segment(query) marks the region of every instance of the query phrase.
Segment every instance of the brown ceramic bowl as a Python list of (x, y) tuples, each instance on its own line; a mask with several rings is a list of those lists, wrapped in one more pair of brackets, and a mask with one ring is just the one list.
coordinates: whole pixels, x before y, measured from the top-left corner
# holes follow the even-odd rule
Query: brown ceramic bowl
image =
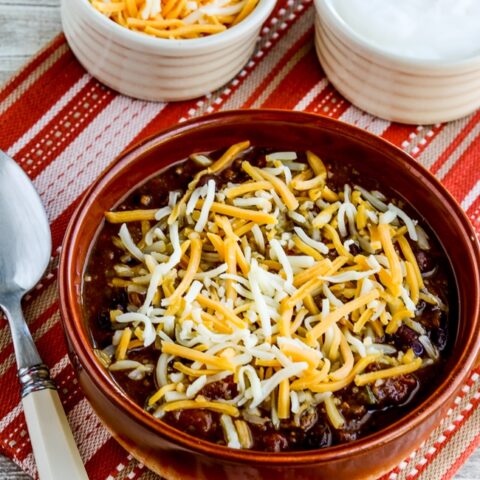
[[(480, 313), (480, 253), (475, 234), (467, 218), (454, 200), (435, 178), (405, 153), (383, 140), (355, 127), (324, 117), (288, 111), (253, 111), (226, 112), (197, 119), (177, 125), (132, 148), (98, 179), (85, 197), (71, 220), (64, 240), (59, 279), (62, 316), (71, 356), (84, 392), (101, 419), (114, 436), (127, 450), (153, 470), (169, 479), (195, 480), (238, 479), (345, 479), (349, 480), (375, 478), (391, 469), (409, 454), (439, 422), (472, 366), (479, 349)], [(162, 169), (194, 152), (215, 150), (249, 138), (253, 145), (273, 146), (281, 150), (316, 150), (327, 160), (347, 161), (363, 174), (393, 188), (396, 193), (416, 209), (419, 216), (424, 218), (440, 241), (450, 260), (458, 294), (458, 311), (452, 315), (451, 322), (457, 331), (455, 343), (440, 384), (434, 386), (428, 399), (395, 423), (358, 441), (325, 449), (290, 453), (268, 453), (230, 449), (197, 439), (155, 419), (130, 400), (116, 385), (98, 362), (92, 351), (89, 334), (82, 312), (81, 289), (83, 274), (91, 246), (103, 222), (103, 213), (116, 205), (136, 186)]]

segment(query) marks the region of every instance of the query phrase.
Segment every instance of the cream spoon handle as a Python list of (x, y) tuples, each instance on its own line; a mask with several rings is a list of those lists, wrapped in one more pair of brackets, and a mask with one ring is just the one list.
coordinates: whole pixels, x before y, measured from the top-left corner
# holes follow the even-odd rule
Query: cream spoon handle
[(21, 294), (14, 293), (4, 294), (0, 299), (0, 305), (9, 320), (16, 357), (24, 412), (40, 480), (89, 480), (76, 445), (65, 413), (61, 403), (54, 383), (50, 377), (49, 369), (42, 361), (30, 333), (21, 308)]
[(22, 400), (29, 433), (40, 480), (89, 480), (80, 456), (57, 391), (53, 389), (48, 388), (27, 394)]

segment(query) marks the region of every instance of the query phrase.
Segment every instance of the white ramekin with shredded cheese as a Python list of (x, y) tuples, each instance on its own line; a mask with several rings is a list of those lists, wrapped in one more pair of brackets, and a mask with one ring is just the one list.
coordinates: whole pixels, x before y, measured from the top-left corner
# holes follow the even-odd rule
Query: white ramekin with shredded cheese
[[(61, 12), (63, 29), (69, 45), (77, 58), (92, 76), (108, 86), (126, 95), (141, 99), (157, 101), (176, 101), (194, 98), (208, 93), (226, 84), (240, 71), (253, 53), (260, 28), (273, 9), (276, 0), (259, 0), (253, 9), (247, 0), (231, 5), (222, 0), (216, 0), (209, 5), (204, 2), (187, 2), (190, 14), (182, 20), (166, 18), (170, 21), (182, 22), (180, 33), (187, 28), (182, 24), (188, 21), (188, 33), (171, 35), (165, 31), (164, 24), (144, 25), (145, 22), (158, 22), (161, 14), (156, 11), (157, 3), (153, 1), (145, 2), (148, 7), (127, 18), (125, 13), (118, 22), (112, 20), (108, 12), (101, 12), (88, 0), (62, 0)], [(128, 21), (133, 25), (128, 29), (120, 23)], [(105, 2), (96, 0), (95, 5), (102, 6)], [(205, 35), (198, 38), (186, 38), (197, 35)], [(249, 12), (242, 19), (242, 12)]]

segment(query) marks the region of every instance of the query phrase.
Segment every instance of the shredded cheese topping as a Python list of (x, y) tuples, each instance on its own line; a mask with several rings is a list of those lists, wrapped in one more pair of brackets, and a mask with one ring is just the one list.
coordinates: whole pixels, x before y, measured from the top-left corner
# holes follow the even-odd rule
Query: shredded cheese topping
[[(220, 173), (237, 159), (243, 159), (251, 146), (247, 141), (230, 147), (216, 162), (206, 154), (198, 155), (205, 170), (198, 172), (185, 191), (171, 194), (169, 205), (155, 209), (105, 213), (107, 221), (122, 224), (115, 244), (124, 251), (125, 263), (114, 266), (118, 276), (110, 283), (142, 298), (141, 305), (130, 304), (127, 314), (114, 310), (109, 314), (117, 330), (113, 347), (102, 351), (99, 357), (112, 370), (133, 370), (138, 378), (155, 370), (158, 389), (147, 402), (158, 418), (171, 411), (182, 409), (208, 409), (220, 413), (226, 444), (233, 448), (251, 448), (252, 442), (246, 421), (264, 412), (275, 425), (288, 418), (297, 419), (307, 408), (322, 404), (333, 428), (342, 428), (345, 422), (334, 393), (348, 386), (360, 387), (395, 376), (412, 373), (438, 358), (438, 352), (414, 318), (419, 300), (441, 303), (426, 287), (410, 243), (417, 241), (416, 224), (399, 206), (385, 203), (380, 195), (358, 186), (337, 188), (329, 184), (329, 173), (319, 156), (307, 151), (305, 163), (299, 162), (297, 152), (276, 152), (266, 155), (266, 166), (261, 168), (242, 160), (243, 181), (235, 183), (211, 179), (200, 185), (202, 176)], [(426, 354), (423, 358), (397, 350), (392, 344), (378, 343), (378, 339), (396, 331), (404, 323), (420, 333)], [(234, 399), (209, 401), (201, 394), (204, 386), (232, 375), (239, 393)], [(157, 365), (146, 366), (128, 359), (131, 344), (143, 346), (154, 345), (160, 353)], [(224, 3), (222, 7), (240, 16), (248, 2)], [(125, 7), (114, 12), (123, 15), (128, 8), (138, 8), (136, 15), (145, 16), (138, 2), (125, 2)], [(170, 1), (149, 10), (158, 16), (167, 7), (173, 11), (178, 7)], [(141, 223), (141, 236), (133, 237), (131, 223)], [(118, 2), (111, 2), (107, 10), (112, 15)], [(184, 9), (205, 4), (191, 1)]]
[[(159, 38), (172, 39), (189, 39), (202, 37), (222, 32), (240, 22), (249, 15), (257, 7), (258, 0), (198, 0), (194, 1), (178, 0), (91, 0), (91, 5), (99, 12), (125, 28)], [(205, 161), (205, 156), (200, 156), (198, 161)]]

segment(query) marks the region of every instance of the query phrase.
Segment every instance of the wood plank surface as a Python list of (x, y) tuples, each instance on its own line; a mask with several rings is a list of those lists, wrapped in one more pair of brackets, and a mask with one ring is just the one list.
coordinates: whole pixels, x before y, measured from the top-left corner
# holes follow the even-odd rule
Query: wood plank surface
[[(38, 50), (61, 30), (59, 6), (61, 0), (0, 0), (0, 86)], [(480, 480), (480, 450), (477, 450), (455, 476), (455, 480)], [(9, 460), (0, 455), (0, 480), (26, 480), (30, 477), (22, 473), (20, 469)]]
[(2, 84), (17, 70), (38, 50), (61, 30), (60, 17), (60, 0), (0, 0), (0, 84)]

